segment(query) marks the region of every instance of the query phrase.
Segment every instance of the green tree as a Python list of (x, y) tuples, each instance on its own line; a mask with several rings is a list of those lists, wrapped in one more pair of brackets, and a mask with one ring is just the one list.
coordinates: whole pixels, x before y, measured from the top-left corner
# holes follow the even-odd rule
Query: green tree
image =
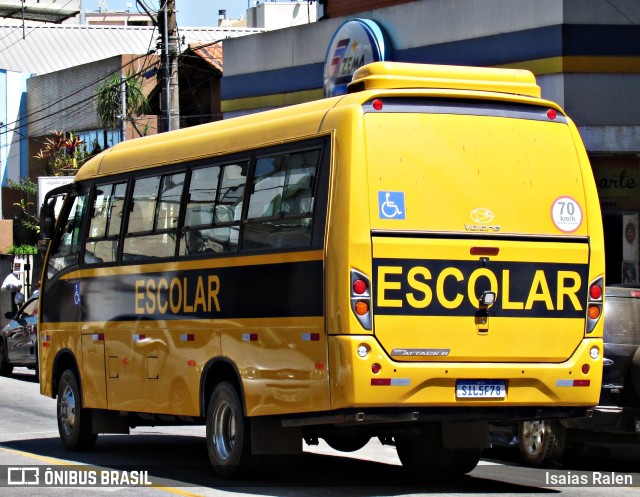
[(38, 235), (40, 230), (39, 225), (39, 219), (36, 210), (35, 199), (37, 195), (37, 185), (29, 178), (22, 178), (17, 182), (8, 179), (8, 189), (20, 192), (20, 201), (13, 204), (19, 209), (14, 220), (14, 248), (30, 246), (34, 248), (37, 243)]
[[(119, 73), (114, 73), (102, 82), (98, 89), (96, 104), (96, 109), (101, 126), (107, 129), (115, 129), (119, 127), (122, 116), (121, 93), (121, 78)], [(143, 129), (139, 129), (135, 122), (135, 118), (149, 112), (149, 105), (148, 100), (142, 89), (142, 80), (140, 76), (128, 74), (125, 79), (126, 99), (126, 114), (125, 118), (129, 121), (140, 136), (146, 135), (148, 130), (146, 125)]]

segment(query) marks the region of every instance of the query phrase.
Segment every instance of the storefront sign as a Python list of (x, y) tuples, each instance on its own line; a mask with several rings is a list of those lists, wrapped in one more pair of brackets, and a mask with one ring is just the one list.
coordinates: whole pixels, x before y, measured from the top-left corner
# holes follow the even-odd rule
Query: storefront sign
[(335, 33), (332, 38), (327, 51), (324, 68), (324, 91), (326, 97), (347, 94), (347, 85), (352, 79), (353, 73), (362, 65), (390, 59), (391, 47), (387, 41), (381, 28), (373, 21), (365, 19), (353, 19), (342, 24)]
[(614, 158), (592, 158), (592, 165), (599, 196), (603, 209), (611, 211), (619, 211), (640, 210), (640, 162), (638, 158), (618, 157)]

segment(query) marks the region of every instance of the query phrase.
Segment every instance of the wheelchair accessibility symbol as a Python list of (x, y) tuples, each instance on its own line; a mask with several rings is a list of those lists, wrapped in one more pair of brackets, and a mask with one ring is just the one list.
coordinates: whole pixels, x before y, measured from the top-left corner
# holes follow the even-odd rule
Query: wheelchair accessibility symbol
[(380, 219), (386, 219), (405, 220), (405, 205), (404, 192), (400, 192), (378, 191), (379, 215)]
[(74, 304), (76, 305), (80, 305), (81, 300), (80, 295), (80, 285), (79, 283), (75, 283), (74, 288)]

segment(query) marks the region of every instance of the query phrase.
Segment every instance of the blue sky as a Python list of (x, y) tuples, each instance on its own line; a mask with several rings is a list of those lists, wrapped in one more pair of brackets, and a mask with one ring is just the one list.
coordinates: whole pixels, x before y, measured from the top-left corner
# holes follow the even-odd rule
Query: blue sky
[[(246, 0), (175, 0), (178, 26), (189, 27), (217, 26), (218, 18), (218, 10), (226, 10), (227, 17), (238, 18), (246, 15), (246, 10), (249, 2)], [(99, 2), (106, 5), (105, 9), (112, 10), (127, 10), (127, 2), (132, 5), (129, 10), (133, 12), (137, 12), (137, 6), (135, 0), (92, 0), (83, 0), (82, 5), (83, 9), (95, 11), (99, 9)], [(157, 9), (159, 4), (158, 0), (144, 0), (150, 8)], [(250, 0), (251, 6), (255, 5), (255, 0)]]

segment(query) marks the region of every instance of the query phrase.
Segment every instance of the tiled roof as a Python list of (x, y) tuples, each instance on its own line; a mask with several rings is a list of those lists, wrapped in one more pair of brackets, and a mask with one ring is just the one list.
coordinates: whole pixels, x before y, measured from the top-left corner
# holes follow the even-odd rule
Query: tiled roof
[[(36, 74), (43, 74), (123, 54), (145, 54), (151, 50), (155, 51), (158, 38), (158, 31), (152, 27), (65, 25), (42, 24), (24, 26), (25, 36), (21, 25), (8, 25), (0, 25), (0, 69)], [(188, 44), (201, 45), (224, 39), (262, 32), (264, 29), (250, 28), (179, 28), (179, 37), (182, 42), (181, 51), (185, 50)], [(215, 48), (211, 55), (215, 59)]]
[(189, 49), (212, 66), (221, 72), (223, 71), (223, 49), (221, 44), (212, 44), (209, 42), (195, 42), (189, 44)]

